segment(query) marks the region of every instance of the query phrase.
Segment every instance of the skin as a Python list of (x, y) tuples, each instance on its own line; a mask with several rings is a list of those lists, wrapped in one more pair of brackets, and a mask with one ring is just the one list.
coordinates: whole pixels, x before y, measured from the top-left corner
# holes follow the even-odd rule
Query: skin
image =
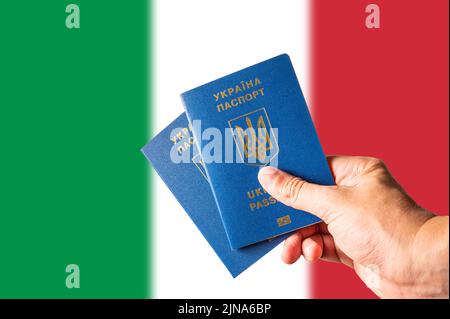
[(394, 179), (382, 161), (374, 158), (343, 156), (330, 156), (328, 161), (337, 186), (323, 186), (310, 183), (272, 167), (265, 167), (260, 170), (258, 177), (262, 186), (279, 201), (291, 207), (309, 212), (321, 218), (324, 222), (301, 229), (289, 237), (285, 242), (282, 258), (285, 263), (290, 264), (295, 262), (303, 255), (306, 260), (313, 262), (319, 260), (342, 263), (352, 268), (363, 282), (376, 294), (383, 298), (449, 298), (449, 223), (448, 216), (437, 216), (417, 205)]

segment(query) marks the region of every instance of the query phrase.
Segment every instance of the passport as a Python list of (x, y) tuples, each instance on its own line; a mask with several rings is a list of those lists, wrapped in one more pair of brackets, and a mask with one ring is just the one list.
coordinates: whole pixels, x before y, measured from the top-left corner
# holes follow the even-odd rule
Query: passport
[(171, 152), (175, 150), (196, 158), (198, 152), (190, 130), (187, 118), (184, 113), (158, 134), (146, 145), (142, 149), (143, 153), (151, 163), (158, 174), (165, 183), (220, 259), (234, 278), (279, 244), (286, 237), (281, 237), (266, 241), (237, 250), (232, 250), (229, 245), (226, 233), (208, 181), (203, 167), (199, 162), (181, 163), (174, 163), (171, 159)]
[(259, 168), (270, 164), (310, 182), (325, 185), (333, 185), (334, 181), (325, 157), (289, 56), (283, 54), (180, 94), (197, 143), (200, 155), (216, 201), (219, 209), (231, 248), (236, 249), (252, 244), (320, 222), (320, 219), (306, 212), (293, 209), (277, 201), (260, 186), (257, 177)]

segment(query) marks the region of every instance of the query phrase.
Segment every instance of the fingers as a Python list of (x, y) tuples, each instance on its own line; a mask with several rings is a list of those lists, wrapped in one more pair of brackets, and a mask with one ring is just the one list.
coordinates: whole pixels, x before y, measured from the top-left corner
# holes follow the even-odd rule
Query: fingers
[(336, 253), (336, 250), (334, 246), (334, 242), (331, 235), (316, 232), (318, 227), (313, 228), (309, 227), (298, 231), (285, 240), (285, 244), (283, 248), (282, 259), (286, 264), (293, 264), (303, 255), (307, 261), (314, 262), (320, 259), (323, 259), (329, 261), (339, 262), (340, 260)]
[(322, 257), (323, 251), (323, 239), (321, 234), (317, 234), (305, 239), (302, 244), (302, 249), (305, 259), (311, 262), (314, 262), (318, 260)]
[(320, 259), (325, 261), (342, 263), (348, 266), (352, 267), (352, 261), (335, 246), (335, 243), (331, 235), (325, 234), (316, 234), (312, 236), (303, 240), (302, 247), (302, 252), (305, 259), (311, 262), (314, 262)]
[(302, 244), (303, 238), (300, 232), (296, 232), (285, 240), (282, 255), (282, 260), (287, 264), (292, 264), (296, 262), (300, 257), (302, 254)]
[(299, 230), (285, 240), (284, 245), (282, 256), (282, 260), (287, 264), (291, 264), (297, 261), (301, 257), (302, 253), (302, 245), (303, 239), (308, 237), (316, 233), (318, 229), (318, 225), (312, 225)]
[(335, 200), (338, 193), (337, 187), (333, 186), (325, 186), (309, 183), (299, 178), (277, 169), (273, 167), (265, 167), (260, 170), (258, 177), (259, 181), (263, 187), (268, 192), (279, 201), (294, 208), (312, 213), (327, 222), (327, 218), (328, 212), (334, 208)]
[(309, 227), (298, 231), (287, 239), (286, 239), (282, 254), (282, 260), (288, 264), (293, 264), (303, 255), (306, 260), (312, 262), (318, 261), (319, 259), (324, 261), (342, 263), (350, 267), (353, 266), (352, 260), (347, 256), (336, 246), (332, 236), (326, 233), (320, 232), (320, 226), (315, 229)]
[(332, 262), (342, 263), (352, 268), (353, 266), (353, 261), (336, 245), (332, 236), (328, 234), (324, 234), (322, 235), (323, 247), (323, 253), (321, 257), (321, 260)]

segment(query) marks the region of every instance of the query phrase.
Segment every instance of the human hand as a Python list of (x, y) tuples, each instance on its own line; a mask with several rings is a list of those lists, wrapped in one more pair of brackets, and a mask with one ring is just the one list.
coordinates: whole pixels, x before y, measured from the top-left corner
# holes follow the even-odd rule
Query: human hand
[(302, 254), (309, 261), (321, 260), (340, 262), (354, 269), (363, 282), (379, 296), (391, 298), (406, 297), (448, 297), (449, 293), (449, 236), (448, 217), (437, 216), (420, 207), (411, 199), (394, 179), (382, 161), (372, 158), (344, 156), (330, 156), (328, 160), (337, 185), (333, 186), (323, 186), (309, 183), (272, 167), (265, 167), (260, 170), (258, 177), (262, 187), (278, 200), (289, 206), (309, 212), (321, 218), (324, 222), (298, 230), (285, 241), (282, 258), (286, 263), (291, 264), (298, 260)]

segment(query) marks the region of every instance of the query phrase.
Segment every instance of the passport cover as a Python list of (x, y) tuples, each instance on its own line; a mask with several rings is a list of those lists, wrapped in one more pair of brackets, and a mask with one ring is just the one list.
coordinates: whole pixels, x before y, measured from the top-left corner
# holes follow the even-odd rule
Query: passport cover
[(152, 139), (142, 150), (145, 155), (161, 178), (168, 187), (226, 267), (233, 277), (237, 276), (280, 243), (286, 237), (281, 237), (266, 241), (238, 250), (232, 250), (229, 245), (221, 218), (203, 167), (200, 163), (175, 163), (171, 160), (170, 153), (173, 149), (181, 151), (194, 158), (198, 152), (194, 145), (187, 118), (184, 113)]
[[(212, 189), (219, 208), (230, 244), (233, 249), (242, 247), (319, 222), (320, 219), (308, 213), (290, 208), (278, 202), (261, 188), (257, 178), (259, 168), (265, 165), (272, 165), (314, 183), (326, 185), (335, 184), (331, 174), (290, 59), (288, 55), (283, 54), (183, 93), (181, 97), (190, 123), (199, 146)], [(231, 158), (237, 158), (231, 163), (225, 161), (231, 144), (226, 142), (227, 134), (231, 134), (235, 151)], [(220, 130), (224, 141), (216, 147), (211, 147), (216, 136), (211, 133), (211, 128)], [(211, 160), (211, 154), (215, 156), (219, 154), (220, 159)]]

